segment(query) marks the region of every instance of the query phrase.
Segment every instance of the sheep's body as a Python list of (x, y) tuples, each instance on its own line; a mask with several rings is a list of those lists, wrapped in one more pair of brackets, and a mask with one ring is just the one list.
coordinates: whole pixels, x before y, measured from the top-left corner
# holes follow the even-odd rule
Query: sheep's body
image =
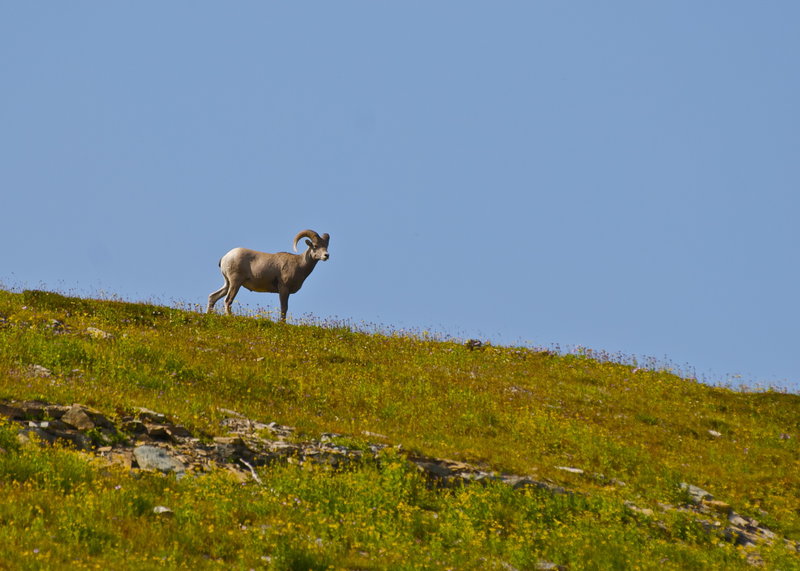
[(269, 253), (243, 248), (234, 248), (221, 258), (219, 265), (225, 281), (222, 287), (209, 295), (207, 312), (212, 312), (216, 302), (224, 296), (226, 313), (231, 315), (231, 305), (240, 288), (244, 287), (250, 291), (278, 293), (281, 306), (281, 320), (285, 321), (288, 308), (288, 296), (298, 291), (319, 260), (327, 260), (329, 256), (327, 249), (329, 241), (329, 234), (320, 235), (310, 230), (304, 230), (295, 237), (293, 248), (297, 252), (297, 241), (303, 237), (311, 238), (305, 242), (310, 246), (304, 253), (298, 255), (285, 252)]

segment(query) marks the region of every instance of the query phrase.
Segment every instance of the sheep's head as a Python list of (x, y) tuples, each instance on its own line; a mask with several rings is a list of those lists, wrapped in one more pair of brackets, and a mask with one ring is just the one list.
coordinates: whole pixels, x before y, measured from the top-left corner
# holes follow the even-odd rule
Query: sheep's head
[(294, 251), (297, 252), (297, 244), (300, 239), (304, 237), (308, 238), (305, 243), (310, 247), (312, 259), (327, 261), (329, 257), (328, 249), (329, 241), (329, 234), (326, 233), (320, 236), (319, 234), (312, 230), (302, 230), (295, 238), (293, 244)]

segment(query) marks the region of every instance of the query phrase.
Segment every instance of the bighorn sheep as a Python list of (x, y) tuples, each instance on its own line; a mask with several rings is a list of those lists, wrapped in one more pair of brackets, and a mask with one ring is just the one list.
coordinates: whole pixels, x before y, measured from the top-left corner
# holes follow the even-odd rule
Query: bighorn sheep
[(219, 266), (225, 281), (222, 287), (209, 295), (207, 313), (212, 312), (215, 303), (225, 295), (225, 313), (231, 315), (231, 305), (241, 285), (251, 291), (278, 293), (281, 307), (281, 321), (286, 321), (289, 295), (297, 292), (316, 265), (319, 260), (328, 260), (329, 234), (320, 235), (312, 230), (303, 230), (295, 236), (292, 249), (297, 253), (297, 242), (304, 237), (308, 238), (305, 243), (310, 247), (303, 253), (298, 255), (285, 252), (273, 253), (266, 253), (243, 248), (235, 248), (231, 250), (220, 259)]

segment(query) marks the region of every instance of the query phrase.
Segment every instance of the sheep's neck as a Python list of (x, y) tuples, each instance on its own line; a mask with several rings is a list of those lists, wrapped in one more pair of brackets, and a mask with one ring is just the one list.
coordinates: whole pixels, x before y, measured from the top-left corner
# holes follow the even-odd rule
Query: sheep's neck
[(300, 266), (305, 278), (309, 275), (317, 264), (318, 260), (314, 259), (311, 254), (311, 249), (309, 248), (303, 255), (302, 263)]

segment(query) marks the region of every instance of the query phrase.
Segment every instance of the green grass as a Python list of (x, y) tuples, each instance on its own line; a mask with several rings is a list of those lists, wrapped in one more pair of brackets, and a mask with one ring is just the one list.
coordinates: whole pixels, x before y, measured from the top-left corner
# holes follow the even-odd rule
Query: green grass
[[(155, 568), (165, 563), (173, 568), (380, 569), (384, 568), (531, 569), (542, 559), (577, 569), (746, 568), (746, 552), (706, 532), (693, 514), (659, 510), (658, 503), (678, 504), (684, 499), (678, 483), (691, 482), (788, 538), (800, 539), (800, 396), (773, 391), (741, 392), (705, 385), (669, 374), (573, 355), (558, 356), (527, 349), (493, 347), (472, 351), (456, 343), (403, 334), (363, 333), (338, 325), (285, 325), (251, 317), (209, 316), (161, 306), (71, 298), (48, 292), (0, 293), (0, 397), (88, 404), (112, 416), (140, 406), (166, 413), (196, 433), (221, 435), (219, 408), (233, 409), (254, 419), (298, 427), (301, 438), (334, 431), (362, 441), (364, 431), (381, 434), (405, 449), (554, 481), (578, 494), (563, 496), (491, 485), (447, 491), (427, 488), (422, 477), (393, 455), (343, 471), (287, 466), (259, 470), (263, 485), (238, 483), (223, 472), (182, 480), (150, 474), (131, 475), (72, 451), (18, 448), (8, 426), (0, 434), (0, 493), (9, 499), (0, 506), (0, 568), (14, 560), (13, 568)], [(800, 568), (800, 559), (778, 544), (757, 549), (770, 567)], [(625, 500), (655, 511), (651, 518), (626, 510)], [(114, 335), (104, 340), (85, 333), (92, 326)], [(155, 505), (169, 506), (175, 517), (153, 515)], [(31, 366), (47, 367), (53, 376), (36, 376)], [(558, 465), (582, 468), (584, 476), (557, 469)]]

